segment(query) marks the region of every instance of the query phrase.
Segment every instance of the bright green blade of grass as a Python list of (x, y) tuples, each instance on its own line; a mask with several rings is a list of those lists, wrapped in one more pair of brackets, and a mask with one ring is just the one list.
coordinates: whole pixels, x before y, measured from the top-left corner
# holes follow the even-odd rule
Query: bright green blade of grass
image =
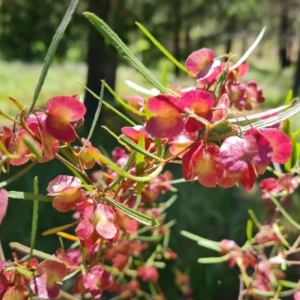
[(185, 66), (181, 63), (166, 49), (162, 46), (148, 30), (141, 24), (137, 22), (135, 22), (136, 24), (140, 29), (151, 41), (168, 59), (180, 69), (186, 73), (190, 74), (189, 73)]
[(166, 94), (170, 94), (177, 95), (174, 91), (168, 89), (163, 86), (160, 81), (156, 79), (153, 75), (131, 52), (128, 48), (112, 29), (101, 19), (94, 14), (89, 12), (85, 12), (84, 15), (102, 35), (115, 47), (121, 56), (125, 59), (139, 72), (155, 87), (161, 92)]
[(32, 110), (35, 106), (37, 100), (43, 85), (48, 72), (48, 71), (53, 59), (59, 43), (70, 21), (79, 1), (80, 0), (72, 0), (61, 23), (56, 32), (53, 38), (47, 53), (43, 66), (42, 71), (39, 78), (38, 83), (35, 90), (33, 98), (32, 103), (27, 114), (27, 116), (29, 115)]

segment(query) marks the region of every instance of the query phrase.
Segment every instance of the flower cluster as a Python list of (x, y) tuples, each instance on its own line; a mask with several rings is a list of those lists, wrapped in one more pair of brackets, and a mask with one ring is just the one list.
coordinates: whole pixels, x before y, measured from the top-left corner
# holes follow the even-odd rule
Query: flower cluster
[[(186, 89), (166, 88), (163, 92), (145, 99), (139, 96), (127, 98), (126, 107), (138, 117), (141, 124), (123, 127), (117, 139), (124, 147), (116, 147), (110, 155), (105, 155), (87, 139), (78, 137), (76, 129), (84, 124), (85, 106), (76, 95), (66, 96), (56, 96), (49, 99), (44, 110), (35, 108), (31, 111), (14, 99), (10, 99), (20, 110), (11, 127), (4, 127), (0, 139), (1, 168), (9, 173), (10, 167), (26, 165), (27, 170), (35, 165), (56, 159), (68, 167), (73, 174), (59, 174), (48, 183), (47, 195), (25, 193), (21, 195), (2, 188), (26, 173), (22, 171), (0, 185), (0, 223), (5, 216), (9, 197), (50, 201), (54, 209), (61, 213), (72, 212), (75, 222), (47, 230), (43, 235), (52, 234), (75, 241), (70, 249), (58, 249), (53, 257), (15, 243), (10, 245), (16, 250), (30, 255), (30, 260), (19, 261), (15, 256), (13, 262), (0, 261), (0, 299), (29, 299), (34, 295), (43, 298), (54, 298), (64, 293), (60, 288), (61, 281), (76, 277), (73, 294), (83, 297), (90, 295), (97, 300), (106, 291), (128, 300), (137, 297), (148, 299), (166, 299), (159, 285), (159, 269), (165, 267), (165, 261), (177, 258), (177, 254), (168, 246), (171, 228), (175, 220), (167, 222), (165, 211), (174, 201), (173, 196), (166, 202), (159, 201), (161, 195), (173, 190), (173, 174), (163, 168), (172, 161), (182, 165), (183, 179), (189, 181), (197, 179), (204, 186), (213, 188), (217, 186), (227, 188), (240, 184), (247, 190), (251, 190), (259, 175), (263, 174), (271, 163), (276, 166), (290, 162), (293, 150), (293, 143), (288, 132), (282, 132), (274, 120), (268, 112), (260, 115), (261, 121), (258, 126), (240, 126), (240, 114), (243, 120), (248, 120), (240, 111), (256, 109), (265, 99), (261, 89), (253, 80), (243, 84), (241, 80), (248, 70), (248, 64), (242, 63), (235, 65), (230, 55), (226, 55), (227, 62), (216, 59), (212, 50), (204, 48), (194, 52), (186, 59), (185, 67), (187, 72), (195, 81), (194, 87)], [(276, 255), (269, 259), (263, 256), (260, 250), (265, 246), (287, 244), (281, 228), (275, 222), (258, 226), (259, 230), (254, 237), (249, 237), (245, 246), (240, 247), (233, 241), (224, 240), (219, 243), (206, 241), (205, 245), (220, 252), (222, 261), (228, 261), (231, 266), (238, 266), (247, 289), (240, 291), (248, 296), (260, 295), (258, 291), (263, 291), (273, 296), (285, 275), (279, 268), (280, 264), (292, 264), (288, 256), (298, 251), (298, 243), (288, 249), (278, 250)], [(280, 173), (277, 179), (265, 179), (260, 183), (264, 199), (272, 199), (283, 215), (282, 206), (276, 202), (276, 197), (284, 197), (293, 193), (299, 181), (293, 169), (284, 174)], [(175, 271), (177, 287), (187, 299), (192, 299), (192, 291), (187, 274)], [(150, 290), (144, 290), (144, 281), (149, 284)], [(74, 228), (72, 235), (64, 230)], [(251, 276), (247, 273), (250, 268), (254, 269)]]

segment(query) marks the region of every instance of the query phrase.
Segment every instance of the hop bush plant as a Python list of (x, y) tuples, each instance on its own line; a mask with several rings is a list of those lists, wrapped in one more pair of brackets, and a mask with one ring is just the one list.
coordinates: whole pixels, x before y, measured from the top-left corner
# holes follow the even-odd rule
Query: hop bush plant
[[(166, 83), (166, 69), (160, 82), (132, 55), (128, 49), (102, 20), (90, 13), (83, 14), (154, 87), (149, 97), (136, 96), (120, 98), (103, 82), (100, 96), (94, 95), (100, 102), (89, 134), (86, 138), (77, 136), (76, 129), (84, 124), (86, 108), (77, 95), (51, 96), (44, 109), (37, 108), (35, 103), (59, 41), (78, 2), (72, 1), (63, 21), (52, 41), (31, 107), (24, 106), (15, 99), (9, 98), (19, 111), (15, 118), (0, 114), (13, 123), (9, 126), (4, 127), (0, 137), (1, 168), (7, 172), (12, 168), (21, 167), (19, 173), (0, 183), (0, 222), (5, 216), (9, 198), (33, 200), (33, 217), (30, 247), (13, 242), (9, 245), (14, 250), (12, 260), (0, 260), (0, 299), (32, 299), (36, 296), (46, 299), (56, 298), (75, 299), (79, 296), (98, 300), (107, 291), (118, 299), (166, 299), (159, 283), (159, 271), (168, 260), (176, 259), (177, 255), (168, 245), (174, 220), (166, 223), (166, 210), (175, 200), (174, 196), (164, 203), (156, 203), (160, 194), (174, 190), (173, 185), (181, 181), (197, 181), (207, 188), (240, 186), (249, 191), (266, 170), (271, 171), (275, 177), (263, 179), (259, 185), (270, 216), (262, 225), (251, 210), (247, 228), (246, 243), (242, 246), (231, 240), (213, 241), (182, 231), (183, 235), (218, 253), (216, 257), (199, 258), (199, 263), (217, 263), (226, 262), (240, 271), (240, 300), (250, 297), (280, 299), (293, 294), (295, 300), (300, 299), (300, 285), (286, 279), (286, 269), (300, 263), (293, 256), (299, 251), (300, 237), (290, 244), (280, 220), (284, 219), (300, 230), (300, 226), (285, 210), (284, 205), (290, 195), (294, 193), (299, 183), (299, 144), (296, 140), (297, 133), (290, 133), (287, 119), (300, 111), (300, 107), (289, 93), (285, 105), (278, 108), (247, 116), (243, 113), (258, 108), (265, 100), (262, 90), (255, 81), (244, 82), (243, 78), (250, 66), (244, 62), (262, 37), (263, 31), (253, 45), (241, 59), (234, 63), (235, 57), (231, 53), (216, 57), (211, 49), (204, 48), (189, 54), (184, 66), (168, 53), (141, 24), (137, 24), (141, 29), (168, 58), (194, 80), (194, 86), (186, 88), (176, 87)], [(136, 116), (133, 121), (112, 107), (110, 108), (129, 123), (118, 136), (110, 132), (121, 143), (109, 156), (105, 155), (90, 142), (102, 105), (110, 106), (103, 98), (104, 88), (108, 88), (123, 107)], [(62, 213), (73, 211), (74, 222), (47, 230), (44, 234), (57, 234), (60, 238), (75, 241), (69, 249), (60, 248), (52, 255), (34, 249), (35, 243), (39, 201), (48, 201), (54, 209)], [(47, 195), (40, 195), (38, 189), (38, 177), (33, 181), (34, 193), (12, 191), (8, 189), (9, 183), (17, 180), (37, 164), (51, 161), (56, 159), (68, 167), (73, 175), (59, 174), (48, 183)], [(186, 299), (193, 299), (188, 275), (176, 270), (175, 283)], [(182, 165), (183, 180), (173, 180), (173, 174), (163, 168), (173, 161)], [(72, 294), (60, 289), (61, 283), (72, 279), (74, 283)], [(65, 233), (68, 228), (73, 228), (73, 234)]]

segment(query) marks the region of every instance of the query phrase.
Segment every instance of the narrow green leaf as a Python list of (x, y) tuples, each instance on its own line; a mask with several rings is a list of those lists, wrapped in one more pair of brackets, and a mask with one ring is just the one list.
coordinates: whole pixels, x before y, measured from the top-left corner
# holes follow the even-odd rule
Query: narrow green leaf
[(285, 101), (285, 105), (288, 105), (292, 102), (293, 98), (293, 90), (291, 89), (290, 88), (286, 96)]
[[(124, 171), (129, 171), (130, 167), (131, 168), (136, 156), (136, 151), (132, 151), (130, 155), (126, 164), (124, 168)], [(107, 191), (112, 190), (114, 186), (118, 184), (123, 178), (123, 177), (119, 175), (119, 176), (114, 179), (106, 188), (105, 186), (104, 193)]]
[(281, 231), (277, 223), (273, 223), (273, 229), (276, 234), (279, 238), (282, 243), (288, 248), (290, 248), (290, 246), (288, 242), (285, 238), (281, 232)]
[(300, 224), (297, 223), (287, 212), (282, 206), (278, 200), (273, 196), (270, 196), (270, 198), (277, 208), (287, 220), (288, 221), (296, 228), (299, 230), (300, 230)]
[(102, 81), (105, 87), (118, 102), (120, 105), (124, 107), (124, 109), (125, 109), (132, 112), (133, 113), (143, 117), (146, 115), (144, 113), (138, 110), (131, 106), (118, 96), (113, 90), (106, 82)]
[(162, 236), (160, 235), (158, 236), (136, 236), (135, 239), (141, 241), (157, 242), (161, 240), (162, 238)]
[(150, 174), (146, 176), (140, 176), (142, 177), (136, 176), (135, 176), (121, 169), (120, 167), (110, 160), (103, 155), (101, 154), (95, 154), (95, 158), (99, 159), (100, 161), (108, 166), (117, 173), (125, 178), (128, 178), (133, 180), (137, 182), (146, 182), (150, 181), (155, 178), (160, 174), (163, 169), (163, 167), (161, 164), (157, 166), (157, 169)]
[(262, 225), (261, 225), (256, 216), (253, 210), (251, 209), (249, 209), (248, 212), (254, 224), (259, 228), (261, 228)]
[(15, 270), (17, 274), (21, 274), (28, 278), (32, 278), (33, 274), (34, 273), (28, 270), (23, 267), (16, 267)]
[(247, 238), (249, 242), (252, 240), (253, 236), (253, 224), (252, 220), (248, 220), (247, 222), (246, 233)]
[(37, 164), (37, 162), (33, 162), (27, 166), (19, 172), (8, 179), (4, 181), (0, 182), (0, 188), (2, 188), (6, 186), (14, 181), (18, 179), (22, 176), (24, 175), (32, 168)]
[(214, 242), (204, 239), (199, 239), (197, 243), (201, 246), (215, 251), (218, 252), (222, 251), (221, 250), (220, 246), (215, 244)]
[(0, 140), (0, 148), (1, 152), (2, 152), (8, 157), (10, 154), (2, 142)]
[[(32, 257), (33, 251), (35, 246), (37, 227), (38, 219), (38, 215), (39, 201), (35, 200), (33, 202), (33, 212), (32, 221), (31, 236), (30, 247), (29, 262)], [(37, 175), (34, 179), (34, 194), (37, 195), (38, 195), (39, 191), (38, 184), (38, 179)]]
[(79, 266), (76, 270), (66, 276), (62, 281), (64, 282), (70, 279), (80, 272), (81, 272), (81, 268)]
[(218, 242), (212, 241), (201, 237), (193, 234), (186, 231), (181, 231), (181, 234), (186, 237), (195, 241), (200, 245), (213, 250), (220, 252), (220, 250), (221, 250)]
[(297, 164), (298, 165), (299, 165), (300, 153), (300, 143), (297, 142), (294, 146), (293, 150), (293, 154), (294, 160)]
[(79, 220), (78, 220), (74, 222), (69, 224), (56, 227), (50, 229), (43, 232), (42, 235), (44, 236), (54, 234), (58, 232), (63, 231), (74, 226), (79, 223)]
[(131, 148), (135, 150), (139, 153), (143, 154), (145, 156), (153, 159), (157, 161), (161, 161), (161, 159), (157, 156), (154, 154), (149, 152), (143, 148), (141, 147), (137, 144), (124, 135), (121, 135), (119, 139), (119, 140), (123, 142)]
[(155, 142), (157, 150), (157, 155), (162, 158), (164, 155), (164, 150), (165, 150), (163, 145), (162, 144), (161, 139), (157, 138), (155, 138)]
[(167, 80), (168, 68), (167, 70), (168, 63), (165, 63), (164, 68), (163, 66), (162, 77), (161, 81), (162, 85), (166, 87), (167, 85)]
[(227, 261), (229, 258), (230, 260), (231, 255), (229, 254), (227, 254), (227, 255), (219, 257), (215, 257), (203, 258), (198, 259), (198, 262), (203, 264), (207, 264), (220, 263)]
[(167, 209), (176, 201), (178, 197), (177, 195), (173, 195), (173, 196), (169, 198), (166, 202), (162, 203), (161, 206), (160, 212), (162, 213), (163, 212)]
[[(133, 126), (137, 125), (131, 120), (108, 103), (106, 101), (102, 100), (103, 105), (105, 106), (114, 112), (119, 116), (125, 120), (126, 121)], [(97, 95), (92, 91), (84, 85), (80, 83), (78, 83), (82, 86), (91, 94), (97, 99), (100, 101), (100, 97)]]
[(185, 66), (178, 61), (173, 55), (158, 42), (155, 38), (144, 26), (137, 22), (135, 22), (136, 24), (140, 29), (151, 41), (168, 59), (180, 69), (186, 73), (189, 74), (189, 73)]
[[(143, 173), (145, 165), (145, 155), (142, 153), (138, 152), (136, 158), (135, 166), (136, 172), (138, 175)], [(142, 133), (138, 142), (138, 145), (140, 148), (145, 150), (145, 137)], [(139, 195), (142, 193), (142, 190), (144, 186), (144, 183), (142, 182), (138, 182), (136, 186), (136, 194)]]
[(7, 193), (9, 198), (25, 200), (34, 200), (48, 202), (52, 202), (53, 198), (54, 198), (53, 196), (49, 196), (38, 194), (24, 192), (12, 191), (8, 191)]
[(299, 284), (298, 283), (286, 280), (279, 280), (279, 284), (283, 286), (283, 287), (295, 289), (293, 288), (299, 288)]
[[(19, 243), (15, 242), (13, 242), (9, 243), (9, 245), (12, 249), (24, 254), (29, 254), (30, 252), (30, 248)], [(37, 250), (34, 249), (32, 255), (33, 253), (33, 257), (35, 257), (46, 260), (47, 259), (53, 260), (60, 261), (56, 256), (45, 253), (41, 251)]]
[(32, 103), (28, 111), (27, 116), (29, 115), (35, 106), (37, 100), (40, 92), (43, 85), (50, 66), (51, 64), (57, 48), (62, 37), (70, 21), (79, 1), (80, 0), (72, 0), (61, 23), (56, 32), (49, 47), (44, 63), (34, 94), (33, 98)]
[(119, 209), (131, 218), (145, 225), (150, 226), (158, 226), (159, 224), (157, 221), (152, 218), (137, 211), (135, 211), (126, 206), (119, 202), (107, 196), (104, 196), (105, 201), (106, 200), (115, 207)]
[(42, 151), (38, 146), (34, 140), (34, 139), (29, 136), (25, 136), (23, 139), (25, 144), (31, 153), (35, 155), (37, 160), (39, 161), (41, 160), (43, 156), (43, 152)]
[(85, 12), (84, 15), (102, 35), (114, 46), (121, 56), (125, 59), (139, 72), (155, 87), (161, 92), (165, 94), (170, 94), (177, 95), (176, 93), (164, 87), (151, 73), (130, 51), (126, 45), (123, 42), (116, 34), (103, 20), (99, 18), (94, 14), (89, 12)]
[(165, 262), (161, 261), (153, 261), (152, 266), (156, 267), (157, 268), (161, 268), (159, 269), (165, 268), (166, 264)]
[(79, 154), (83, 151), (90, 140), (93, 134), (94, 130), (96, 126), (101, 112), (103, 100), (104, 92), (104, 83), (102, 80), (101, 86), (100, 95), (97, 108), (91, 127), (90, 131), (86, 140)]

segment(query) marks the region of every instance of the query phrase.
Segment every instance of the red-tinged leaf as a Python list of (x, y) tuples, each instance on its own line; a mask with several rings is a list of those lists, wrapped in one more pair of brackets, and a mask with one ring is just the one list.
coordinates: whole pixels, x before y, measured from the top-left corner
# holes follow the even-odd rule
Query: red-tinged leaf
[(128, 256), (123, 254), (118, 254), (113, 258), (112, 262), (113, 262), (112, 266), (113, 268), (117, 268), (119, 271), (123, 271), (125, 268), (127, 264), (128, 260)]
[(139, 140), (141, 135), (143, 134), (146, 137), (144, 138), (148, 138), (150, 137), (148, 133), (145, 131), (143, 126), (137, 125), (133, 127), (122, 127), (121, 130), (124, 135), (128, 137), (132, 140), (136, 142), (136, 144)]
[(82, 103), (77, 99), (76, 95), (71, 95), (73, 96), (56, 96), (48, 100), (46, 104), (46, 108), (49, 114), (58, 118), (62, 119), (66, 122), (72, 122), (76, 121), (80, 119), (85, 115), (86, 111), (86, 109), (83, 103)]
[(59, 150), (59, 143), (57, 139), (56, 139), (45, 130), (41, 128), (39, 128), (42, 141), (44, 155), (43, 158), (43, 162), (45, 162), (54, 158), (55, 154), (57, 154)]
[(239, 179), (238, 175), (232, 174), (227, 173), (224, 169), (223, 171), (223, 175), (221, 179), (219, 180), (218, 185), (223, 188), (227, 188), (232, 187), (236, 185), (237, 185), (238, 179)]
[(71, 187), (69, 187), (64, 189), (64, 191), (54, 198), (52, 202), (52, 206), (58, 211), (63, 212), (67, 212), (74, 208), (76, 203), (80, 201), (81, 197), (81, 193), (80, 189)]
[(203, 185), (207, 187), (215, 187), (218, 183), (221, 178), (222, 178), (223, 170), (217, 161), (219, 154), (219, 148), (216, 144), (212, 143), (207, 143), (205, 147), (200, 147), (193, 153), (192, 158), (193, 163), (194, 167), (194, 171), (198, 178), (198, 181)]
[(180, 134), (184, 127), (184, 121), (178, 118), (168, 117), (167, 115), (164, 117), (153, 117), (148, 120), (146, 124), (146, 130), (152, 137), (161, 138), (171, 138), (175, 137), (179, 134)]
[[(8, 151), (12, 154), (15, 155), (24, 156), (28, 154), (29, 154), (29, 152), (28, 148), (25, 143), (24, 138), (25, 137), (30, 137), (30, 136), (25, 130), (21, 129), (15, 134), (14, 138), (10, 139)], [(15, 166), (19, 166), (24, 164), (28, 162), (29, 158), (24, 158), (20, 157), (22, 158), (18, 158), (10, 160), (10, 164)]]
[[(13, 133), (11, 129), (5, 126), (3, 128), (3, 132), (4, 133), (0, 134), (0, 140), (5, 147), (8, 152), (8, 150), (11, 138), (13, 137)], [(1, 156), (3, 154), (1, 150), (0, 151)]]
[[(210, 122), (212, 118), (212, 108), (214, 104), (214, 100), (211, 94), (205, 91), (201, 90), (193, 90), (183, 94), (180, 100), (180, 105), (182, 105), (182, 109), (187, 108), (193, 111), (196, 115), (205, 119)], [(205, 126), (202, 123), (191, 117), (189, 117), (185, 123), (185, 127), (186, 131), (190, 132), (194, 132), (199, 130)]]
[(226, 139), (225, 139), (220, 148), (219, 161), (220, 165), (228, 172), (231, 174), (238, 174), (246, 170), (247, 168), (247, 158), (245, 158), (244, 141), (244, 140), (236, 136), (233, 136)]
[(93, 224), (95, 224), (95, 228), (99, 235), (103, 238), (107, 240), (110, 240), (115, 238), (118, 234), (118, 229), (115, 224), (116, 220), (116, 216), (112, 208), (99, 203), (94, 213), (93, 218)]
[(220, 149), (220, 163), (224, 168), (228, 172), (232, 174), (239, 174), (247, 169), (248, 162), (252, 163), (258, 168), (259, 173), (263, 173), (267, 165), (271, 162), (272, 150), (271, 144), (269, 142), (257, 129), (253, 128), (247, 131), (243, 139), (235, 136), (230, 137), (225, 140), (222, 145)]
[(213, 112), (213, 116), (212, 120), (215, 121), (219, 121), (225, 118), (229, 112), (230, 102), (230, 100), (227, 94), (225, 92), (220, 98), (216, 107), (214, 108)]
[(99, 266), (93, 266), (90, 271), (90, 272), (84, 275), (83, 276), (83, 284), (86, 290), (88, 290), (92, 295), (95, 299), (99, 299), (102, 295), (102, 291), (108, 289), (112, 284), (113, 280), (111, 276), (103, 267)]
[(250, 164), (252, 163), (248, 163), (247, 168), (241, 175), (240, 177), (240, 181), (243, 187), (248, 191), (250, 191), (252, 188), (257, 178), (255, 172), (254, 167)]
[(245, 76), (249, 69), (249, 65), (248, 63), (244, 63), (240, 65), (233, 71), (237, 71), (237, 78), (243, 78), (241, 77)]
[(49, 298), (54, 298), (58, 297), (60, 289), (57, 283), (63, 280), (63, 279), (67, 274), (67, 268), (65, 264), (57, 261), (51, 260), (45, 260), (39, 264), (36, 270), (36, 277), (30, 280), (30, 286), (34, 293), (39, 297), (48, 299)]
[(177, 157), (180, 157), (181, 158), (185, 152), (182, 152), (185, 149), (190, 145), (197, 139), (198, 133), (199, 132), (188, 132), (184, 130), (182, 132), (171, 141), (169, 143), (170, 147), (169, 150), (173, 156), (174, 155), (175, 155), (181, 152), (182, 153)]
[(202, 90), (192, 90), (183, 94), (179, 102), (183, 109), (185, 108), (189, 108), (191, 110), (196, 114), (205, 118), (211, 110), (211, 109), (214, 105), (214, 101), (213, 96), (209, 92)]
[(47, 102), (46, 107), (48, 112), (47, 117), (45, 121), (45, 128), (47, 132), (57, 139), (66, 142), (73, 142), (76, 138), (75, 129), (68, 123), (80, 120), (84, 115), (86, 111), (85, 106), (74, 96), (57, 96), (52, 98)]
[(2, 300), (27, 300), (29, 297), (29, 292), (28, 288), (24, 285), (15, 285), (17, 286), (12, 286), (8, 288), (3, 297)]
[(76, 177), (72, 176), (64, 175), (58, 175), (54, 180), (50, 181), (47, 188), (48, 194), (53, 196), (57, 195), (65, 189), (65, 188), (70, 187), (78, 188), (81, 187), (82, 184), (80, 179)]
[[(82, 165), (85, 169), (90, 169), (94, 167), (95, 163), (97, 163), (102, 166), (103, 164), (96, 158), (101, 152), (96, 148), (92, 146), (91, 142), (88, 142), (83, 150), (82, 151), (82, 147), (79, 147), (75, 149), (75, 152), (79, 153), (79, 158)], [(84, 144), (86, 143), (86, 139), (83, 138), (81, 139)]]
[(141, 277), (143, 281), (151, 281), (156, 282), (158, 280), (159, 276), (159, 274), (156, 268), (154, 267), (152, 267), (142, 266), (138, 268), (138, 276)]
[(193, 77), (197, 78), (198, 79), (202, 79), (208, 75), (211, 68), (213, 64), (214, 57), (214, 53), (211, 49), (203, 48), (202, 49), (195, 51), (189, 55), (185, 63), (185, 66)]
[(57, 196), (53, 200), (52, 204), (55, 209), (61, 212), (66, 212), (71, 210), (75, 205), (78, 202), (84, 197), (84, 193), (80, 190), (82, 182), (77, 177), (64, 175), (59, 175), (53, 180), (52, 180), (47, 187), (48, 195)]
[(272, 147), (273, 151), (271, 160), (276, 163), (278, 163), (282, 164), (287, 162), (291, 156), (293, 147), (292, 142), (288, 136), (284, 133), (283, 132), (276, 129), (264, 129), (262, 132), (263, 136), (268, 140)]
[(201, 142), (194, 142), (187, 152), (182, 156), (182, 166), (183, 176), (185, 179), (186, 180), (192, 180), (195, 178), (196, 174), (195, 175), (194, 165), (192, 159), (192, 157), (195, 151), (199, 148), (203, 148), (203, 143)]
[(148, 99), (148, 109), (155, 115), (147, 121), (145, 129), (151, 136), (159, 138), (172, 138), (178, 135), (182, 131), (184, 127), (184, 123), (180, 115), (181, 111), (179, 107), (176, 106), (177, 99), (171, 96), (167, 95), (160, 95), (153, 98)]
[(8, 205), (8, 198), (7, 191), (4, 189), (0, 189), (0, 224), (1, 224), (6, 214)]
[(128, 234), (132, 234), (136, 233), (139, 227), (139, 223), (135, 220), (131, 218), (125, 214), (121, 211), (117, 209), (116, 210), (116, 223), (120, 229), (124, 232)]
[(94, 230), (94, 228), (91, 223), (91, 221), (90, 221), (94, 212), (94, 207), (91, 205), (85, 208), (83, 212), (82, 220), (78, 225), (75, 230), (76, 234), (77, 235), (79, 239), (84, 240), (88, 239), (92, 234)]
[(245, 153), (247, 157), (254, 165), (261, 166), (266, 166), (271, 162), (272, 152), (272, 147), (270, 143), (257, 129), (253, 128), (247, 131), (244, 137), (245, 145)]
[(46, 120), (45, 123), (45, 128), (47, 132), (57, 139), (64, 142), (72, 142), (76, 140), (76, 134), (74, 129), (71, 124), (55, 116), (49, 115)]

